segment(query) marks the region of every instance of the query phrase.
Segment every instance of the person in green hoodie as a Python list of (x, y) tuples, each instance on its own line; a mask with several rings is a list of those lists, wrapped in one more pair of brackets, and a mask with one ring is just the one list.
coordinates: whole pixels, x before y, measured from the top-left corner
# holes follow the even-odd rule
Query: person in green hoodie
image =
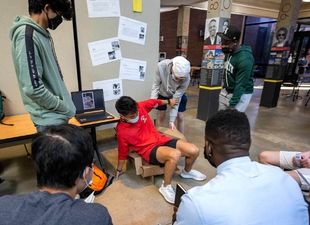
[(55, 30), (61, 23), (63, 19), (70, 20), (72, 16), (71, 0), (28, 0), (28, 10), (31, 17), (19, 16), (16, 17), (10, 31), (10, 38), (12, 42), (12, 54), (21, 96), (26, 109), (31, 116), (32, 120), (38, 131), (43, 131), (48, 125), (57, 125), (67, 123), (70, 118), (74, 116), (76, 110), (69, 93), (65, 85), (60, 67), (55, 53), (53, 41), (48, 29)]
[(239, 29), (233, 26), (228, 26), (223, 33), (219, 33), (221, 40), (222, 50), (226, 57), (225, 67), (224, 82), (224, 87), (220, 93), (219, 104), (219, 109), (222, 110), (228, 108), (234, 108), (241, 112), (245, 112), (250, 102), (252, 96), (253, 90), (253, 79), (254, 59), (251, 48), (248, 46), (240, 45), (239, 43), (240, 35), (241, 33)]

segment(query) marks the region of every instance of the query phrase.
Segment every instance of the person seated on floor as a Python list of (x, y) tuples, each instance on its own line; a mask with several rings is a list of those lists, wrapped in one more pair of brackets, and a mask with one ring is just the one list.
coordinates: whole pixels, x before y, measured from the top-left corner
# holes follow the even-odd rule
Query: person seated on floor
[(249, 151), (251, 143), (250, 125), (247, 117), (243, 112), (239, 112), (234, 109), (228, 109), (220, 111), (206, 122), (205, 133), (205, 148), (204, 153), (205, 157), (212, 166), (216, 167), (217, 172), (216, 176), (203, 186), (195, 187), (182, 196), (180, 205), (177, 211), (175, 225), (192, 224), (199, 225), (203, 224), (232, 225), (263, 225), (270, 224), (293, 225), (303, 225), (308, 224), (309, 220), (308, 215), (308, 208), (300, 189), (295, 181), (280, 169), (276, 167), (262, 164), (252, 161), (249, 156)]
[(260, 153), (258, 157), (260, 162), (264, 164), (269, 164), (281, 167), (283, 169), (288, 170), (290, 171), (286, 171), (290, 176), (296, 180), (303, 190), (309, 190), (310, 188), (309, 184), (310, 182), (310, 151), (303, 152), (283, 151), (264, 151)]
[(104, 206), (96, 203), (87, 203), (80, 199), (75, 199), (76, 195), (78, 194), (89, 185), (92, 178), (92, 165), (94, 153), (92, 140), (89, 134), (82, 128), (67, 124), (49, 127), (37, 136), (32, 143), (32, 158), (34, 162), (37, 176), (37, 183), (39, 190), (28, 194), (20, 195), (9, 195), (0, 197), (0, 218), (1, 224), (11, 225), (20, 224), (39, 224), (52, 225), (59, 224), (74, 225), (78, 224), (101, 225), (111, 225), (112, 221), (108, 211)]
[(117, 166), (116, 179), (122, 171), (123, 166), (130, 150), (136, 151), (144, 160), (151, 164), (164, 166), (164, 179), (159, 191), (168, 203), (174, 203), (175, 192), (171, 185), (172, 177), (181, 156), (185, 156), (185, 167), (179, 175), (184, 178), (190, 178), (201, 181), (206, 179), (205, 175), (193, 169), (192, 166), (199, 154), (199, 148), (193, 144), (183, 140), (172, 139), (158, 132), (155, 127), (152, 120), (148, 114), (153, 109), (161, 105), (169, 104), (172, 106), (176, 104), (176, 100), (174, 99), (167, 100), (151, 99), (139, 102), (138, 103), (130, 97), (126, 96), (122, 96), (115, 104), (116, 109), (120, 115), (120, 120), (116, 128), (118, 143), (118, 164)]

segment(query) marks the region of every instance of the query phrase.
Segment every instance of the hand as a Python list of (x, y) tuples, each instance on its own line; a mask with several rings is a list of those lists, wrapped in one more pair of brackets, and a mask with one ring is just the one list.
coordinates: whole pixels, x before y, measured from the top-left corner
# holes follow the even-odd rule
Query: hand
[(301, 158), (302, 157), (300, 161), (300, 164), (302, 168), (310, 168), (310, 151), (306, 152), (305, 152), (301, 154)]
[(116, 180), (118, 180), (119, 176), (120, 176), (124, 173), (122, 171), (116, 170), (115, 179)]
[(168, 104), (172, 107), (178, 104), (179, 102), (179, 100), (177, 99), (172, 98), (171, 100), (170, 98), (170, 104)]
[(176, 130), (176, 126), (175, 126), (174, 122), (169, 122), (169, 126), (171, 129), (172, 130)]

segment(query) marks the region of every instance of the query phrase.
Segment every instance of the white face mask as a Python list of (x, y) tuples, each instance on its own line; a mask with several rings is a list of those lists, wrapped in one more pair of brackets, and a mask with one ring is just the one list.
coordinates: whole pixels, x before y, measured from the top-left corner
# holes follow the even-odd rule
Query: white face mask
[(139, 112), (136, 117), (132, 119), (128, 119), (130, 120), (127, 119), (127, 122), (129, 123), (133, 123), (133, 124), (138, 122), (139, 118)]
[[(85, 187), (79, 192), (83, 192), (86, 188), (92, 184), (93, 180), (92, 181), (92, 176), (88, 176), (87, 178), (88, 173), (87, 175), (86, 173), (84, 178), (83, 176), (83, 180), (85, 184)], [(92, 168), (89, 169), (92, 170)], [(85, 169), (86, 171), (86, 168)]]

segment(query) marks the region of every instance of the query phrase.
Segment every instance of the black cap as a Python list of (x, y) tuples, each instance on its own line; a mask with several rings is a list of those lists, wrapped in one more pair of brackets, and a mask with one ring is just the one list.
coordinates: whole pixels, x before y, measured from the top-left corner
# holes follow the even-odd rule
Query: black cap
[(241, 33), (239, 29), (236, 27), (230, 25), (230, 26), (227, 27), (224, 31), (225, 32), (219, 33), (218, 34), (221, 38), (225, 40), (238, 41), (240, 38)]

